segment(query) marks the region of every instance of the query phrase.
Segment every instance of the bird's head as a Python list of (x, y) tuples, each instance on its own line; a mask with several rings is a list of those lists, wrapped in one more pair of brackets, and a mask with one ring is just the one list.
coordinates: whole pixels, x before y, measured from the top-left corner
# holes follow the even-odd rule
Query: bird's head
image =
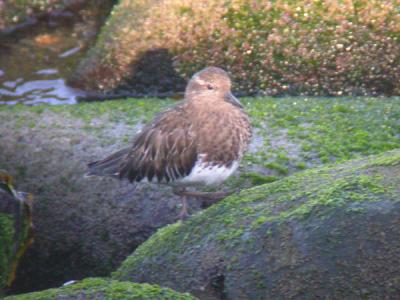
[(185, 91), (185, 95), (187, 99), (212, 99), (226, 101), (234, 105), (242, 108), (241, 103), (232, 95), (231, 90), (231, 81), (227, 72), (220, 68), (216, 67), (208, 67), (194, 74), (190, 80)]

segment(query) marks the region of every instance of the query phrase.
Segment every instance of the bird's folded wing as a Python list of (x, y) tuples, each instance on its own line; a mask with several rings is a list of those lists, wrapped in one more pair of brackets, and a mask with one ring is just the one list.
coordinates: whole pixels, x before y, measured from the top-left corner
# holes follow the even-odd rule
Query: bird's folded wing
[(168, 111), (157, 118), (150, 124), (143, 129), (143, 131), (136, 136), (133, 142), (133, 146), (122, 165), (119, 174), (119, 178), (127, 178), (132, 182), (146, 180), (150, 182), (163, 182), (167, 183), (175, 181), (188, 175), (191, 171), (197, 160), (197, 151), (194, 137), (191, 133), (191, 123), (186, 119), (177, 111)]

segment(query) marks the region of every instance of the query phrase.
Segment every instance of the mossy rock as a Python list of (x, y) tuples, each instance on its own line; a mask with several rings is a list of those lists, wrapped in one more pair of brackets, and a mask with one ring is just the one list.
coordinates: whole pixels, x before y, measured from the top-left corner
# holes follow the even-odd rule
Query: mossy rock
[[(0, 213), (0, 297), (3, 293), (3, 288), (5, 287), (9, 277), (12, 263), (14, 256), (13, 250), (14, 242), (14, 221), (11, 215)], [(1, 201), (4, 199), (0, 199)]]
[[(2, 124), (0, 131), (0, 165), (11, 172), (16, 181), (20, 183), (19, 189), (35, 194), (35, 210), (34, 214), (35, 234), (35, 241), (22, 260), (11, 292), (16, 293), (37, 291), (59, 286), (64, 282), (72, 278), (77, 280), (92, 276), (106, 276), (112, 271), (140, 244), (159, 228), (177, 221), (180, 208), (180, 200), (168, 187), (135, 185), (110, 178), (85, 177), (87, 163), (111, 153), (129, 144), (131, 138), (147, 117), (151, 117), (167, 103), (157, 100), (149, 101), (111, 101), (103, 103), (89, 103), (72, 106), (41, 106), (29, 108), (25, 106), (0, 107), (0, 117)], [(193, 211), (200, 208), (200, 204), (193, 201), (191, 207)]]
[(399, 42), (400, 36), (399, 17), (395, 12), (400, 8), (397, 0), (386, 0), (383, 5), (380, 1), (357, 0), (357, 4), (335, 0), (327, 2), (300, 0), (277, 0), (270, 4), (245, 0), (227, 1), (209, 0), (206, 5), (199, 1), (120, 0), (114, 8), (107, 22), (103, 27), (95, 45), (89, 52), (69, 81), (75, 86), (88, 90), (152, 95), (179, 92), (183, 89), (185, 81), (195, 72), (206, 66), (215, 65), (228, 70), (236, 83), (234, 88), (244, 94), (283, 95), (399, 95)]
[(334, 299), (395, 299), (400, 294), (400, 230), (400, 150), (394, 150), (375, 156), (310, 170), (287, 177), (279, 181), (249, 189), (228, 198), (182, 223), (177, 223), (161, 229), (135, 251), (113, 275), (113, 279), (161, 284), (179, 291), (188, 291), (202, 299), (323, 299), (327, 297)]
[(130, 300), (136, 299), (139, 300), (165, 300), (169, 299), (184, 300), (194, 300), (196, 298), (187, 293), (178, 293), (170, 289), (148, 284), (139, 284), (127, 282), (120, 282), (112, 280), (97, 278), (91, 278), (59, 288), (46, 290), (38, 292), (7, 297), (4, 299), (11, 300), (74, 300), (79, 299), (86, 300), (103, 300), (123, 299)]
[[(103, 157), (129, 144), (132, 135), (159, 112), (176, 103), (172, 100), (147, 99), (128, 99), (63, 106), (0, 106), (0, 164), (12, 173), (22, 190), (35, 194), (35, 242), (23, 258), (13, 290), (19, 293), (56, 287), (70, 279), (81, 279), (92, 276), (106, 276), (118, 267), (129, 254), (159, 228), (176, 221), (180, 210), (180, 199), (173, 195), (169, 187), (157, 186), (135, 185), (104, 178), (84, 177), (87, 162)], [(241, 98), (242, 102), (252, 121), (255, 135), (254, 140), (237, 173), (226, 184), (228, 188), (242, 188), (272, 181), (310, 167), (314, 167), (326, 162), (339, 161), (381, 152), (400, 147), (400, 128), (398, 122), (400, 115), (399, 99), (393, 98)], [(199, 208), (199, 202), (192, 199), (190, 213), (194, 214)]]
[(145, 24), (147, 17), (152, 15), (155, 8), (159, 8), (160, 1), (155, 0), (123, 1), (114, 6), (109, 18), (102, 28), (95, 45), (78, 66), (75, 72), (68, 80), (69, 84), (84, 90), (102, 92), (118, 92), (127, 93), (127, 86), (129, 94), (158, 96), (173, 92), (183, 92), (185, 85), (185, 81), (176, 71), (173, 66), (173, 55), (168, 49), (154, 45), (150, 47), (143, 46), (143, 43), (138, 43), (137, 37), (144, 34), (147, 24)]

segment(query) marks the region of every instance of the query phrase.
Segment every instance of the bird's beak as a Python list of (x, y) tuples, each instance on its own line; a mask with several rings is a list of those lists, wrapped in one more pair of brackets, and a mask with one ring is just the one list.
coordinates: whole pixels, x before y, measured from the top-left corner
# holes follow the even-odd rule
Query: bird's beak
[(239, 100), (230, 92), (228, 92), (225, 96), (225, 101), (226, 101), (240, 108), (243, 108), (243, 106)]

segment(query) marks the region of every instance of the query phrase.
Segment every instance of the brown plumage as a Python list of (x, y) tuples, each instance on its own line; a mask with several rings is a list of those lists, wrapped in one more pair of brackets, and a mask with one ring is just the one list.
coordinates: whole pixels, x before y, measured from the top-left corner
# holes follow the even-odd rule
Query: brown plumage
[(208, 67), (194, 75), (188, 84), (183, 102), (160, 114), (150, 123), (143, 128), (134, 138), (131, 146), (121, 150), (100, 161), (89, 163), (89, 175), (111, 176), (132, 181), (144, 181), (169, 184), (182, 187), (205, 184), (206, 185), (220, 183), (232, 174), (246, 150), (251, 138), (251, 128), (249, 120), (240, 103), (231, 93), (231, 82), (226, 72), (216, 67)]

